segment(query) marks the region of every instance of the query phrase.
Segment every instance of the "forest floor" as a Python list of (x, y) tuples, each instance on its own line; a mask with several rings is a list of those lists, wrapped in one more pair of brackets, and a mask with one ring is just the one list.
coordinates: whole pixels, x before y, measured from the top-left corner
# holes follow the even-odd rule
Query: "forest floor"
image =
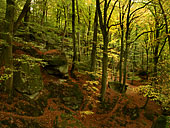
[(41, 92), (37, 97), (36, 100), (32, 100), (25, 96), (17, 92), (15, 92), (12, 104), (7, 102), (8, 95), (0, 90), (0, 127), (3, 128), (151, 128), (153, 122), (158, 116), (161, 112), (161, 107), (154, 102), (149, 100), (148, 104), (146, 109), (139, 109), (145, 104), (146, 98), (133, 90), (142, 84), (140, 81), (135, 81), (133, 86), (130, 82), (126, 83), (129, 85), (127, 91), (125, 95), (119, 93), (109, 88), (108, 88), (105, 96), (106, 101), (103, 105), (99, 101), (100, 88), (101, 86), (94, 83), (86, 82), (91, 80), (87, 74), (83, 73), (76, 73), (77, 78), (76, 80), (71, 78), (65, 79), (60, 79), (53, 76), (48, 75), (45, 71), (43, 71), (44, 88)]

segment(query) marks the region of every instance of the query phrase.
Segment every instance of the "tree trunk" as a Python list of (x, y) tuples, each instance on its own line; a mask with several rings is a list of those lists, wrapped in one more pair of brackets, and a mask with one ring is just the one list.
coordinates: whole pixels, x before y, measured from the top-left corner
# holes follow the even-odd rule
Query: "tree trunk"
[(102, 18), (102, 14), (100, 8), (100, 4), (99, 0), (96, 0), (97, 9), (99, 17), (100, 27), (102, 32), (104, 45), (103, 46), (103, 53), (102, 68), (102, 81), (101, 96), (101, 101), (104, 102), (105, 93), (106, 93), (107, 78), (107, 74), (108, 60), (108, 35), (106, 19), (107, 17), (107, 8), (108, 10), (107, 5), (108, 7), (107, 2), (107, 0), (105, 0), (104, 9), (104, 15)]
[[(121, 36), (121, 49), (120, 56), (119, 69), (119, 82), (121, 85), (122, 79), (122, 63), (123, 59), (124, 45), (124, 30), (123, 21), (124, 19), (123, 16), (124, 18), (123, 13), (122, 15), (120, 11), (120, 22)], [(120, 6), (120, 1), (119, 4), (119, 9), (121, 9)]]
[(127, 70), (127, 66), (128, 52), (128, 47), (129, 43), (128, 45), (129, 41), (128, 43), (129, 38), (129, 34), (130, 20), (130, 14), (131, 4), (131, 0), (129, 0), (128, 6), (128, 10), (126, 22), (126, 32), (125, 39), (126, 43), (125, 54), (124, 53), (125, 57), (124, 62), (124, 66), (123, 81), (123, 86), (121, 90), (122, 93), (126, 92), (125, 91), (126, 78)]
[(66, 34), (67, 28), (67, 18), (68, 6), (67, 7), (63, 6), (64, 10), (65, 23), (64, 27), (64, 31), (62, 39), (62, 50), (61, 48), (62, 52), (64, 48), (64, 39)]
[[(156, 78), (157, 74), (157, 67), (159, 56), (158, 55), (159, 51), (157, 50), (159, 50), (159, 46), (160, 42), (158, 38), (159, 38), (160, 31), (159, 28), (159, 23), (157, 19), (157, 17), (155, 17), (155, 22), (156, 20), (155, 27), (156, 31), (155, 36), (156, 42), (154, 52), (154, 59), (153, 57), (154, 63), (154, 74), (153, 74)], [(156, 9), (155, 10), (156, 12)]]
[(24, 22), (25, 26), (27, 26), (29, 21), (30, 10), (30, 6), (26, 13), (24, 18)]
[(87, 37), (87, 42), (86, 40), (87, 44), (87, 52), (86, 50), (87, 53), (86, 54), (88, 58), (89, 52), (89, 44), (90, 40), (89, 40), (91, 28), (91, 6), (89, 6), (89, 16), (88, 20), (89, 20), (88, 28)]
[(77, 34), (78, 48), (78, 60), (80, 63), (81, 57), (81, 50), (80, 37), (80, 20), (79, 11), (79, 7), (78, 0), (76, 0), (77, 13), (78, 23), (78, 30)]
[(168, 25), (167, 14), (166, 14), (162, 5), (161, 0), (159, 0), (159, 4), (162, 11), (162, 13), (164, 17), (165, 24), (167, 37), (168, 38), (169, 46), (169, 54), (170, 52), (170, 38)]
[(101, 96), (101, 101), (104, 102), (105, 93), (106, 93), (107, 77), (108, 60), (108, 41), (109, 43), (108, 39), (109, 27), (108, 28), (109, 24), (109, 21), (110, 19), (115, 6), (118, 1), (119, 0), (116, 0), (113, 7), (112, 6), (112, 11), (111, 11), (109, 16), (107, 19), (107, 13), (109, 5), (111, 1), (110, 0), (107, 4), (107, 0), (104, 0), (104, 14), (103, 16), (100, 8), (100, 1), (98, 0), (96, 0), (96, 7), (98, 12), (100, 27), (102, 32), (104, 45), (103, 46), (103, 53), (102, 68), (102, 81)]
[(43, 8), (43, 12), (41, 20), (41, 25), (43, 25), (45, 18), (46, 11), (47, 5), (47, 0), (43, 0), (43, 6), (42, 4)]
[(96, 67), (96, 53), (97, 39), (97, 32), (98, 22), (98, 18), (97, 9), (95, 13), (94, 23), (94, 27), (93, 40), (93, 46), (91, 56), (91, 67), (90, 71), (92, 72), (95, 71)]
[(3, 54), (2, 55), (4, 59), (5, 60), (0, 60), (4, 62), (5, 67), (7, 71), (5, 73), (10, 76), (5, 82), (6, 88), (7, 93), (8, 91), (9, 97), (10, 98), (12, 98), (13, 92), (13, 63), (12, 48), (13, 32), (14, 19), (15, 9), (15, 0), (7, 0), (6, 3), (7, 1), (5, 20), (6, 18), (6, 21), (4, 29), (4, 35), (3, 39), (6, 41), (7, 45), (3, 50)]
[(102, 81), (101, 96), (101, 101), (103, 102), (104, 101), (104, 97), (106, 92), (107, 79), (107, 75), (108, 61), (108, 34), (106, 31), (103, 36), (104, 40), (103, 56), (102, 65)]
[(18, 28), (19, 27), (21, 22), (23, 18), (26, 14), (29, 9), (31, 2), (31, 0), (27, 0), (22, 11), (14, 25), (14, 34)]
[(147, 61), (146, 59), (147, 63), (147, 69), (146, 67), (147, 71), (147, 81), (149, 77), (149, 50), (147, 48), (146, 52), (147, 56)]
[(77, 59), (76, 45), (75, 36), (75, 0), (72, 0), (72, 32), (73, 46), (73, 59), (71, 71), (71, 75), (74, 79), (76, 77), (74, 73), (76, 61)]

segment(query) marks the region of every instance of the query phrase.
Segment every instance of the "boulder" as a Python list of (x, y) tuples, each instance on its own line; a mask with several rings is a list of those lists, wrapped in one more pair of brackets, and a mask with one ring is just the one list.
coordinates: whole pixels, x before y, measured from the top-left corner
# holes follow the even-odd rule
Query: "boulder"
[[(14, 72), (14, 87), (18, 92), (31, 96), (32, 94), (32, 96), (36, 96), (40, 90), (42, 90), (44, 86), (43, 85), (42, 77), (39, 65), (37, 64), (31, 65), (28, 63), (21, 62), (19, 65), (15, 65), (17, 66), (17, 71)], [(35, 97), (31, 97), (33, 98)]]
[(67, 77), (68, 75), (68, 64), (67, 59), (65, 53), (64, 53), (60, 51), (55, 50), (51, 50), (46, 52), (45, 51), (43, 59), (48, 63), (45, 67), (45, 71), (46, 70), (48, 74), (62, 77)]

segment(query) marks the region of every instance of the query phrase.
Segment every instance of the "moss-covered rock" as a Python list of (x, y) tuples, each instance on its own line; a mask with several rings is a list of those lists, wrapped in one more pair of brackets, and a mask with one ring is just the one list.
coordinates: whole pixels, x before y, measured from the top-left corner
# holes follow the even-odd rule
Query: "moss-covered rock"
[(49, 64), (45, 66), (45, 68), (48, 73), (48, 74), (58, 76), (68, 76), (68, 64), (67, 59), (65, 53), (64, 53), (60, 51), (54, 50), (50, 50), (52, 51), (47, 51), (44, 55), (43, 59)]
[(29, 63), (21, 63), (18, 67), (16, 72), (14, 72), (14, 86), (16, 90), (20, 92), (28, 95), (32, 95), (37, 93), (38, 92), (44, 88), (40, 69), (41, 68), (37, 65), (39, 64), (31, 65), (27, 64)]

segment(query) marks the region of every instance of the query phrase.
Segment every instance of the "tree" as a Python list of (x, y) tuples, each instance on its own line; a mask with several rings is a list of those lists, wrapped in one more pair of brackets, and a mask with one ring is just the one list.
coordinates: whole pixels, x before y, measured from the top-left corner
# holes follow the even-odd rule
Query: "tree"
[(8, 77), (6, 81), (5, 80), (6, 91), (8, 92), (9, 96), (9, 98), (12, 98), (13, 92), (13, 63), (12, 48), (13, 32), (14, 21), (15, 9), (15, 0), (7, 0), (6, 3), (6, 9), (5, 20), (5, 24), (3, 29), (3, 33), (1, 35), (1, 39), (5, 40), (6, 43), (5, 43), (3, 47), (1, 56), (0, 61), (0, 66), (5, 66), (5, 73), (6, 73)]
[(107, 16), (107, 12), (109, 8), (109, 6), (111, 2), (111, 0), (109, 0), (107, 3), (107, 0), (104, 0), (104, 15), (102, 15), (100, 4), (100, 0), (96, 0), (98, 15), (99, 15), (99, 19), (100, 27), (102, 32), (103, 38), (103, 44), (104, 42), (103, 48), (103, 52), (102, 67), (102, 81), (101, 96), (101, 101), (104, 102), (104, 98), (106, 91), (107, 74), (108, 62), (108, 44), (109, 42), (108, 37), (110, 26), (109, 27), (109, 22), (111, 18), (111, 16), (114, 10), (115, 6), (118, 1), (118, 0), (115, 1), (110, 13), (108, 19)]
[(78, 44), (77, 42), (78, 46), (78, 61), (82, 60), (81, 59), (81, 55), (80, 42), (80, 20), (79, 9), (79, 5), (78, 0), (76, 0), (77, 13), (78, 27), (77, 38)]
[[(41, 20), (41, 25), (43, 25), (45, 18), (45, 14), (48, 15), (46, 14), (47, 10), (47, 0), (43, 0), (42, 7), (43, 5), (43, 12)], [(47, 22), (47, 17), (46, 20)]]
[(125, 57), (124, 61), (124, 65), (123, 80), (123, 86), (121, 90), (121, 92), (125, 92), (126, 77), (127, 71), (127, 65), (128, 53), (129, 39), (130, 31), (129, 33), (130, 27), (130, 18), (131, 4), (131, 0), (129, 0), (128, 5), (128, 9), (126, 21), (126, 27), (125, 42), (125, 48), (124, 59)]
[[(169, 39), (170, 39), (169, 35), (168, 26), (167, 18), (165, 14), (164, 9), (162, 5), (160, 0), (159, 0), (157, 1), (152, 2), (152, 5), (154, 5), (149, 8), (149, 9), (152, 14), (154, 18), (154, 34), (153, 38), (154, 42), (153, 46), (152, 50), (153, 48), (153, 60), (154, 64), (153, 71), (153, 76), (157, 77), (157, 70), (158, 72), (157, 66), (159, 62), (159, 59), (162, 53), (168, 38), (168, 41), (170, 41)], [(164, 35), (162, 40), (162, 36), (164, 32), (164, 28), (165, 26), (165, 31), (166, 35), (165, 37)], [(159, 6), (156, 5), (158, 4)], [(160, 9), (159, 7), (160, 5)]]
[[(132, 6), (133, 6), (135, 2), (132, 2), (132, 0), (128, 0), (128, 1), (125, 1), (125, 3), (124, 2), (121, 8), (120, 3), (119, 4), (119, 8), (120, 22), (121, 38), (121, 53), (120, 58), (119, 77), (119, 81), (121, 85), (122, 77), (122, 65), (123, 55), (124, 55), (123, 74), (123, 84), (121, 90), (121, 92), (125, 92), (125, 88), (127, 72), (127, 66), (128, 54), (129, 54), (128, 52), (130, 44), (134, 42), (134, 41), (130, 41), (130, 34), (132, 30), (132, 24), (134, 20), (140, 17), (140, 15), (136, 15), (137, 11), (139, 11), (141, 9), (145, 8), (150, 2), (150, 1), (146, 3), (143, 4), (145, 5), (136, 8), (133, 10), (132, 11)], [(140, 37), (136, 36), (136, 40), (135, 41), (139, 38)], [(125, 19), (126, 17), (126, 21), (122, 21)], [(125, 22), (125, 27), (124, 25)], [(126, 3), (127, 2), (127, 5)]]
[(120, 55), (119, 70), (119, 83), (123, 82), (122, 81), (122, 66), (123, 58), (124, 44), (124, 26), (123, 21), (124, 23), (124, 18), (125, 12), (122, 11), (124, 11), (124, 7), (123, 5), (121, 9), (121, 5), (120, 4), (121, 4), (119, 0), (119, 14), (120, 16), (119, 15), (120, 25), (120, 29), (121, 35), (120, 33), (121, 37), (121, 48)]
[(161, 2), (161, 0), (157, 1), (159, 2), (159, 5), (161, 9), (161, 13), (162, 13), (165, 24), (165, 28), (166, 34), (165, 42), (166, 44), (166, 40), (168, 37), (169, 47), (169, 53), (170, 51), (170, 38), (168, 24), (167, 15)]
[(97, 9), (95, 13), (94, 23), (94, 27), (93, 40), (93, 46), (91, 54), (91, 66), (90, 71), (93, 71), (91, 72), (95, 71), (96, 65), (96, 54), (97, 40), (97, 34), (98, 20), (98, 16)]
[(73, 59), (71, 71), (72, 77), (76, 78), (75, 77), (74, 73), (75, 69), (75, 66), (77, 58), (76, 46), (75, 33), (75, 0), (72, 0), (72, 32), (73, 46)]
[(15, 33), (20, 25), (21, 22), (23, 18), (24, 18), (28, 11), (31, 3), (31, 0), (27, 0), (22, 10), (22, 11), (19, 16), (17, 20), (14, 25), (14, 33)]

